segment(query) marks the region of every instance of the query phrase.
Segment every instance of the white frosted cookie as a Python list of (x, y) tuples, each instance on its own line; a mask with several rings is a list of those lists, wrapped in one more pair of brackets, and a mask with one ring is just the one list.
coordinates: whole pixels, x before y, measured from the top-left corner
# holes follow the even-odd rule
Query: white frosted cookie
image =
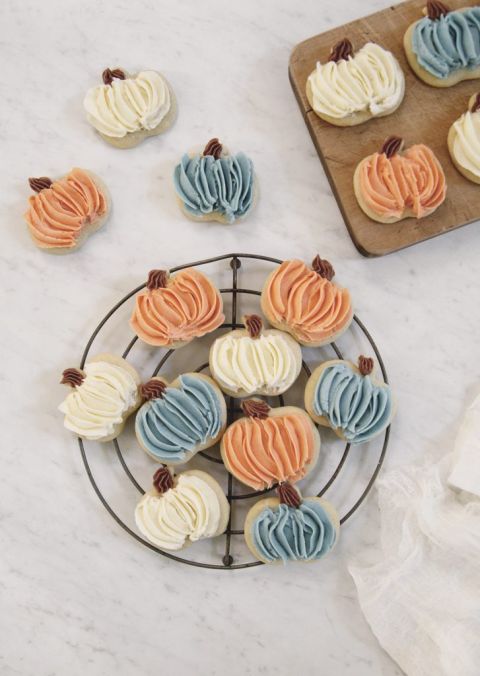
[(264, 329), (261, 317), (257, 315), (249, 315), (244, 318), (245, 328), (231, 331), (216, 339), (210, 350), (209, 364), (211, 374), (224, 392), (235, 397), (244, 397), (254, 395), (279, 395), (289, 389), (300, 373), (302, 361), (301, 347), (288, 333), (274, 329)]
[(473, 94), (468, 103), (468, 110), (458, 119), (451, 125), (448, 135), (448, 146), (451, 158), (458, 171), (469, 180), (480, 185), (480, 94)]
[(101, 354), (87, 362), (83, 369), (69, 368), (64, 371), (61, 383), (71, 386), (72, 390), (58, 408), (64, 415), (64, 426), (82, 439), (105, 442), (112, 440), (120, 434), (127, 418), (141, 404), (141, 397), (139, 392), (140, 378), (134, 368), (122, 358), (108, 354)]
[(296, 562), (311, 562), (318, 561), (331, 552), (338, 540), (340, 525), (339, 517), (333, 505), (321, 498), (315, 496), (302, 498), (297, 488), (287, 483), (281, 483), (278, 488), (278, 496), (261, 499), (253, 505), (247, 514), (244, 526), (244, 534), (246, 543), (255, 558), (267, 564), (274, 564)]
[(103, 181), (93, 173), (84, 169), (73, 168), (69, 173), (57, 179), (53, 180), (48, 177), (29, 178), (30, 188), (36, 193), (29, 198), (29, 207), (24, 217), (33, 241), (41, 249), (49, 253), (62, 254), (72, 252), (81, 246), (91, 234), (100, 229), (107, 220), (111, 210), (111, 201), (109, 193)]
[(306, 87), (307, 98), (313, 110), (319, 117), (336, 126), (351, 126), (360, 124), (372, 118), (389, 115), (397, 109), (403, 100), (405, 89), (404, 74), (398, 62), (392, 53), (375, 43), (369, 42), (354, 53), (352, 43), (347, 39), (343, 39), (333, 47), (328, 62), (317, 62), (316, 68), (308, 77)]
[(126, 71), (120, 68), (112, 69), (108, 68), (102, 74), (103, 84), (90, 88), (84, 99), (84, 108), (89, 122), (104, 140), (117, 148), (130, 148), (136, 146), (147, 137), (161, 134), (173, 124), (176, 116), (176, 101), (173, 91), (168, 83), (160, 73), (152, 70), (142, 71), (134, 75), (128, 75)]
[(433, 151), (425, 144), (416, 144), (403, 151), (403, 139), (394, 136), (387, 138), (380, 150), (366, 157), (357, 165), (353, 180), (354, 192), (360, 207), (370, 219), (383, 223), (393, 223), (408, 218), (420, 219), (433, 213), (445, 200), (447, 189), (445, 175), (439, 161)]
[(453, 11), (443, 3), (435, 0), (427, 2), (423, 12), (426, 15), (409, 26), (404, 36), (404, 48), (409, 65), (417, 76), (428, 85), (441, 88), (450, 87), (464, 80), (476, 79), (480, 77), (480, 6), (461, 8)]
[(224, 532), (228, 524), (230, 509), (228, 501), (218, 482), (205, 472), (198, 470), (189, 470), (174, 476), (166, 466), (162, 466), (156, 472), (153, 478), (153, 489), (145, 493), (138, 503), (135, 510), (135, 521), (140, 532), (153, 544), (162, 549), (169, 551), (178, 551), (195, 541), (218, 536)]

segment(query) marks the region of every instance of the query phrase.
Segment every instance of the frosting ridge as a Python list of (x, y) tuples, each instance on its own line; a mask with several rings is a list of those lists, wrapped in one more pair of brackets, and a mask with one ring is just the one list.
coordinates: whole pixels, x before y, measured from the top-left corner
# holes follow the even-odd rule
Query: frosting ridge
[(35, 242), (40, 248), (74, 247), (84, 228), (106, 213), (107, 205), (105, 196), (92, 177), (85, 171), (75, 167), (68, 174), (29, 198), (29, 208), (25, 215), (25, 219)]
[(346, 52), (348, 58), (341, 58), (337, 61), (331, 60), (324, 63), (317, 62), (316, 68), (308, 79), (312, 94), (312, 106), (315, 111), (333, 118), (340, 119), (359, 112), (368, 111), (373, 115), (380, 115), (400, 104), (404, 90), (404, 75), (394, 55), (373, 42), (367, 42), (353, 57)]
[(87, 113), (87, 119), (99, 132), (109, 137), (122, 138), (127, 134), (143, 130), (153, 130), (160, 124), (171, 109), (171, 100), (169, 88), (163, 77), (155, 71), (142, 71), (133, 78), (117, 79), (117, 75), (109, 84), (102, 84), (91, 88), (87, 93), (84, 100), (84, 107)]
[(453, 11), (439, 15), (437, 19), (432, 19), (427, 16), (415, 24), (412, 37), (412, 49), (420, 66), (436, 78), (444, 79), (462, 68), (471, 69), (480, 67), (480, 7), (471, 7), (464, 10)]
[(336, 363), (328, 366), (324, 369), (316, 385), (313, 397), (313, 410), (316, 415), (325, 417), (333, 429), (339, 430), (348, 442), (356, 444), (368, 441), (385, 429), (390, 422), (393, 410), (393, 404), (391, 390), (388, 385), (384, 386), (376, 385), (369, 375), (363, 376), (357, 373), (347, 363)]
[(297, 509), (281, 502), (275, 509), (267, 508), (260, 513), (254, 521), (252, 529), (253, 543), (263, 558), (270, 562), (279, 561), (286, 563), (290, 561), (305, 561), (318, 560), (327, 554), (334, 546), (337, 536), (336, 528), (327, 512), (318, 501), (305, 499)]
[(221, 156), (217, 159), (212, 155), (196, 155), (189, 157), (186, 153), (174, 171), (174, 183), (175, 189), (186, 211), (197, 217), (218, 213), (224, 216), (229, 223), (246, 214), (253, 204), (254, 188), (254, 174), (253, 163), (245, 154), (240, 152), (235, 155)]
[(455, 121), (453, 125), (456, 135), (453, 144), (453, 153), (456, 161), (465, 169), (480, 178), (480, 111), (476, 110), (475, 112), (468, 111)]
[(161, 398), (154, 398), (142, 405), (137, 414), (135, 424), (136, 433), (147, 450), (161, 462), (182, 462), (195, 447), (204, 444), (218, 435), (223, 425), (221, 404), (215, 388), (205, 379), (186, 374), (179, 377), (180, 387), (166, 387)]
[(149, 345), (169, 346), (177, 342), (186, 342), (196, 337), (200, 337), (218, 328), (224, 322), (223, 305), (221, 297), (212, 283), (205, 275), (193, 268), (187, 268), (170, 277), (166, 288), (145, 289), (137, 295), (130, 323), (136, 334)]

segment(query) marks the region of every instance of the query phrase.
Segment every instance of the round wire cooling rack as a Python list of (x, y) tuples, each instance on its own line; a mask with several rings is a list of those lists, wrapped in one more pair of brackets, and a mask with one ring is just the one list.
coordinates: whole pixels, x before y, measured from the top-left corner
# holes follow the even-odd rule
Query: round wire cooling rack
[[(133, 538), (150, 549), (163, 556), (176, 561), (201, 568), (230, 570), (248, 568), (264, 564), (258, 560), (236, 563), (232, 554), (232, 544), (233, 538), (244, 535), (244, 530), (232, 529), (232, 513), (238, 501), (254, 498), (274, 490), (275, 486), (267, 490), (248, 492), (234, 492), (234, 477), (225, 469), (227, 476), (227, 489), (226, 496), (230, 506), (230, 516), (226, 531), (221, 537), (225, 538), (224, 552), (221, 556), (221, 563), (213, 563), (192, 560), (158, 548), (135, 532), (120, 518), (98, 486), (88, 459), (88, 455), (84, 441), (78, 437), (79, 448), (87, 475), (97, 496), (112, 518)], [(170, 268), (170, 274), (189, 267), (197, 267), (229, 259), (232, 272), (232, 287), (219, 289), (222, 295), (231, 295), (231, 322), (226, 322), (216, 330), (242, 328), (243, 324), (238, 322), (237, 312), (239, 295), (261, 296), (261, 291), (238, 286), (238, 277), (242, 259), (253, 259), (277, 265), (283, 263), (280, 259), (259, 255), (238, 253), (219, 256)], [(385, 429), (376, 464), (363, 490), (354, 503), (339, 520), (343, 525), (357, 510), (366, 498), (376, 479), (383, 463), (389, 442), (390, 426)], [(107, 322), (120, 307), (145, 287), (147, 283), (143, 283), (124, 296), (103, 318), (93, 332), (87, 343), (81, 358), (80, 369), (84, 367), (93, 342)], [(349, 455), (351, 446), (347, 443), (335, 468), (316, 495), (322, 497), (339, 476)], [(112, 441), (116, 456), (126, 476), (142, 496), (146, 492), (132, 473), (126, 462), (118, 438)], [(358, 317), (354, 315), (354, 321), (369, 343), (378, 361), (384, 381), (388, 384), (388, 378), (382, 358), (372, 337)], [(241, 410), (234, 397), (227, 397), (228, 425)], [(164, 353), (154, 370), (151, 377), (156, 376), (175, 350), (170, 349)], [(209, 461), (223, 465), (222, 459), (205, 450), (198, 453)], [(122, 354), (122, 358), (127, 358), (138, 339), (136, 335), (129, 343)], [(344, 358), (336, 343), (331, 343), (328, 347), (332, 348), (338, 360)], [(302, 369), (308, 379), (311, 372), (307, 364), (302, 360)], [(207, 362), (192, 370), (199, 372), (209, 369)], [(283, 395), (277, 397), (280, 406), (284, 405)]]

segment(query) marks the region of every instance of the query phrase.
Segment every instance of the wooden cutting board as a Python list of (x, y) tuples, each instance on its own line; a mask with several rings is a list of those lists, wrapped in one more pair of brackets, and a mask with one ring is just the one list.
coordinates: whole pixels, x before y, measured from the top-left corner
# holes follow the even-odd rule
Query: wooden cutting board
[[(455, 229), (480, 218), (480, 187), (464, 178), (452, 165), (447, 146), (447, 134), (450, 126), (466, 109), (470, 96), (480, 90), (480, 80), (464, 82), (447, 89), (434, 88), (423, 83), (413, 74), (405, 58), (403, 47), (403, 36), (408, 26), (420, 17), (426, 0), (411, 0), (313, 37), (297, 45), (292, 52), (289, 65), (290, 80), (304, 118), (355, 246), (364, 256), (381, 256)], [(305, 92), (307, 76), (314, 70), (317, 60), (326, 61), (333, 45), (345, 36), (351, 40), (355, 49), (359, 49), (366, 41), (374, 41), (394, 53), (404, 71), (406, 80), (406, 93), (403, 103), (392, 115), (371, 120), (361, 125), (343, 128), (334, 126), (320, 119), (310, 107)], [(359, 207), (353, 192), (353, 174), (358, 161), (379, 149), (386, 137), (393, 134), (404, 137), (406, 146), (421, 142), (431, 147), (442, 164), (447, 180), (447, 198), (443, 205), (431, 215), (420, 220), (409, 218), (394, 224), (381, 224), (369, 219)], [(447, 0), (451, 9), (478, 4), (464, 0)]]

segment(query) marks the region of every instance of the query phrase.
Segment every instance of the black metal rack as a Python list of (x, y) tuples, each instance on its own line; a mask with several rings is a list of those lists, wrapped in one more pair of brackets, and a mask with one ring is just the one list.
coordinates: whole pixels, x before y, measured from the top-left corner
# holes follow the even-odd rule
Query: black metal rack
[[(236, 501), (251, 498), (265, 494), (274, 489), (237, 494), (233, 492), (234, 477), (228, 472), (226, 497), (230, 505), (230, 519), (224, 535), (225, 539), (224, 553), (220, 563), (213, 563), (194, 561), (161, 549), (149, 542), (134, 531), (117, 515), (100, 489), (93, 475), (88, 459), (84, 442), (79, 437), (78, 441), (83, 462), (89, 479), (96, 494), (105, 508), (117, 523), (133, 538), (158, 554), (179, 562), (203, 568), (231, 570), (263, 565), (259, 560), (235, 563), (231, 552), (232, 544), (232, 536), (243, 536), (243, 530), (231, 529), (233, 507)], [(232, 300), (231, 321), (223, 324), (220, 328), (238, 328), (242, 326), (237, 320), (237, 300), (238, 294), (260, 295), (260, 291), (238, 286), (238, 271), (241, 266), (241, 259), (254, 259), (280, 265), (281, 260), (267, 256), (239, 253), (234, 253), (215, 257), (175, 267), (170, 270), (171, 273), (190, 267), (196, 267), (230, 259), (230, 266), (232, 270), (232, 287), (220, 289), (221, 294), (231, 294)], [(383, 462), (388, 446), (390, 426), (385, 431), (376, 466), (363, 491), (351, 507), (340, 519), (340, 523), (344, 524), (364, 501), (377, 477)], [(91, 347), (95, 339), (105, 324), (120, 307), (145, 287), (145, 282), (129, 292), (108, 312), (95, 329), (87, 343), (80, 361), (80, 368), (84, 367)], [(336, 467), (317, 495), (322, 497), (337, 478), (345, 464), (350, 451), (348, 442)], [(354, 321), (364, 334), (375, 354), (385, 382), (388, 382), (386, 370), (378, 349), (369, 332), (355, 314)], [(127, 477), (141, 494), (145, 492), (130, 470), (122, 453), (118, 439), (112, 442), (119, 461)], [(239, 409), (233, 397), (229, 397), (228, 408), (228, 423), (232, 422)], [(175, 350), (168, 350), (162, 357), (153, 372), (152, 377), (156, 375)], [(203, 450), (200, 455), (212, 462), (223, 464), (221, 459)], [(129, 342), (122, 356), (127, 357), (139, 338), (135, 337)], [(330, 344), (338, 359), (342, 359), (343, 355), (336, 344)], [(303, 360), (302, 367), (308, 378), (311, 372), (308, 366)], [(195, 370), (199, 372), (208, 368), (208, 363), (204, 363)], [(283, 406), (283, 396), (278, 396), (279, 402)]]

